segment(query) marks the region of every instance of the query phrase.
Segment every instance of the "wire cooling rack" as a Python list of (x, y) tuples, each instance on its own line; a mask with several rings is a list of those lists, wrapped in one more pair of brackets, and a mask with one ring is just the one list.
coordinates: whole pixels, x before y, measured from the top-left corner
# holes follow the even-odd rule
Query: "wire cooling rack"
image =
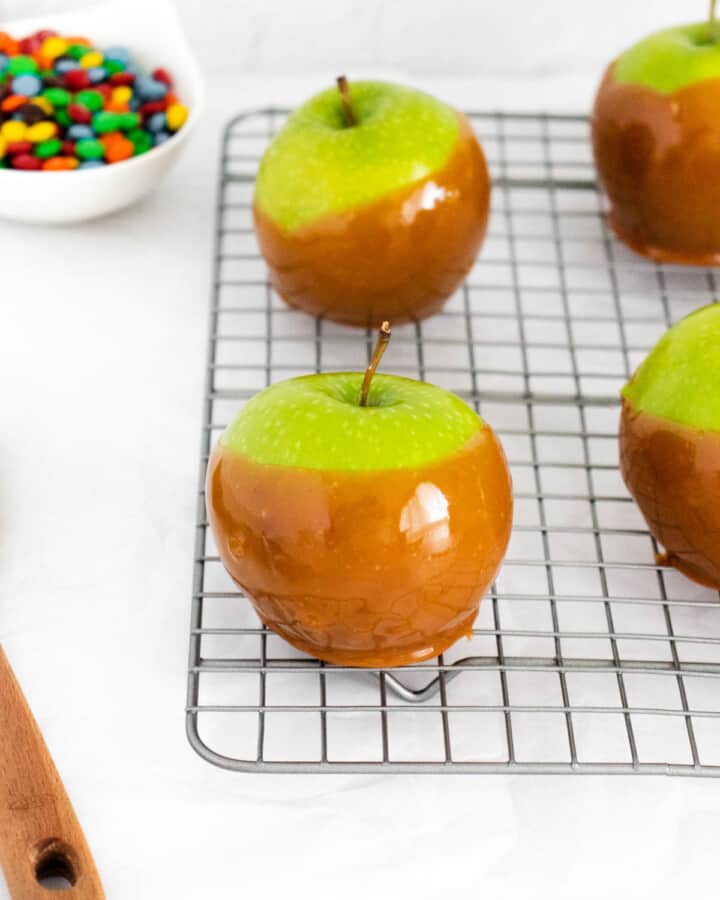
[(717, 595), (653, 561), (657, 549), (620, 478), (617, 466), (618, 389), (669, 324), (717, 295), (714, 271), (651, 264), (625, 250), (608, 231), (590, 154), (586, 117), (481, 113), (470, 116), (483, 142), (494, 179), (490, 230), (479, 259), (464, 285), (438, 316), (413, 326), (395, 327), (382, 369), (431, 381), (454, 391), (476, 407), (500, 434), (511, 464), (516, 500), (514, 530), (506, 562), (482, 607), (471, 639), (461, 641), (436, 660), (404, 669), (369, 672), (325, 665), (301, 654), (264, 628), (222, 568), (205, 517), (203, 483), (209, 449), (243, 402), (269, 383), (298, 374), (365, 367), (374, 337), (289, 310), (272, 291), (253, 236), (251, 206), (254, 172), (267, 142), (287, 116), (284, 110), (266, 110), (233, 119), (223, 143), (198, 507), (187, 711), (188, 734), (193, 747), (208, 761), (237, 771), (402, 771), (720, 774), (720, 606)]

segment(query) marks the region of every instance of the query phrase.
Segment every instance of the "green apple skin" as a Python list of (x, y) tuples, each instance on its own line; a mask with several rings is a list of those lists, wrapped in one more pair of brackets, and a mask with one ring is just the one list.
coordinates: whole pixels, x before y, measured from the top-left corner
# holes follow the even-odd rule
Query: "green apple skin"
[(359, 406), (363, 373), (327, 373), (303, 376), (277, 383), (261, 391), (247, 403), (219, 440), (222, 446), (256, 463), (297, 468), (339, 471), (370, 471), (420, 467), (459, 451), (484, 425), (482, 419), (457, 396), (434, 385), (392, 375), (376, 374), (371, 384), (367, 406)]
[(457, 141), (459, 128), (457, 115), (452, 108), (429, 95), (410, 88), (382, 82), (362, 81), (350, 84), (350, 94), (357, 125), (347, 127), (338, 90), (333, 87), (313, 97), (292, 114), (263, 156), (256, 179), (255, 204), (259, 210), (286, 231), (295, 231), (324, 217), (369, 204), (395, 191), (420, 180), (442, 167), (449, 157)]
[(707, 431), (720, 431), (720, 304), (714, 303), (695, 311), (678, 322), (664, 334), (622, 391), (622, 395), (635, 409), (668, 421)]
[(720, 24), (716, 27), (717, 34), (711, 35), (709, 22), (701, 22), (665, 29), (650, 35), (627, 50), (616, 61), (612, 70), (616, 83), (641, 85), (664, 94), (670, 94), (684, 87), (709, 79), (720, 78)]

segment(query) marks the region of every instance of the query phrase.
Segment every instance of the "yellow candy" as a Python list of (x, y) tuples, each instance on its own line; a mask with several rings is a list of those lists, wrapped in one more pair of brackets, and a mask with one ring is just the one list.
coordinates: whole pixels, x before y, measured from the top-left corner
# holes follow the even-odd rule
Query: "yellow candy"
[(0, 128), (0, 135), (4, 138), (7, 143), (13, 143), (25, 140), (28, 130), (27, 125), (21, 121), (13, 120), (9, 120), (2, 124)]
[(32, 98), (30, 102), (38, 107), (48, 114), (53, 114), (54, 109), (51, 103), (44, 97), (40, 96)]
[(89, 69), (101, 66), (104, 60), (103, 54), (99, 51), (90, 51), (81, 57), (80, 61), (80, 65), (82, 68)]
[(54, 138), (57, 133), (57, 125), (53, 122), (40, 122), (27, 128), (26, 139), (34, 143), (39, 143)]
[(0, 134), (0, 160), (5, 154), (7, 146), (7, 142), (5, 138)]
[(112, 92), (112, 103), (125, 104), (132, 98), (133, 94), (132, 89), (128, 86), (117, 86)]
[(58, 36), (47, 37), (41, 46), (41, 52), (42, 56), (52, 61), (59, 56), (63, 55), (66, 51), (68, 47), (67, 41), (63, 38)]
[(185, 105), (178, 103), (174, 103), (169, 106), (166, 111), (166, 118), (167, 126), (171, 131), (175, 131), (179, 130), (188, 118), (188, 109)]

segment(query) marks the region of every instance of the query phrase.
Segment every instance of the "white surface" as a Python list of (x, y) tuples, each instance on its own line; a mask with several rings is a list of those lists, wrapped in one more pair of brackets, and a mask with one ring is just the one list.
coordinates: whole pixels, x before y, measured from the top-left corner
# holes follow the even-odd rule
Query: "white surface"
[[(176, 0), (193, 43), (205, 67), (232, 67), (249, 72), (261, 70), (268, 73), (306, 71), (321, 67), (354, 75), (358, 67), (395, 65), (416, 73), (434, 73), (440, 75), (594, 72), (627, 45), (655, 29), (706, 16), (707, 0), (682, 4), (674, 0), (611, 0), (581, 4), (574, 0), (502, 0), (302, 0), (212, 0), (211, 4), (194, 0)], [(89, 5), (93, 0), (0, 0), (0, 20), (36, 10), (47, 12), (67, 7), (69, 3)]]
[[(706, 896), (716, 876), (716, 837), (720, 823), (720, 785), (715, 782), (659, 778), (489, 777), (243, 776), (215, 770), (196, 757), (185, 741), (183, 712), (194, 512), (205, 345), (214, 186), (220, 124), (232, 111), (269, 102), (294, 103), (329, 79), (328, 74), (300, 78), (211, 79), (208, 112), (186, 155), (158, 192), (140, 205), (90, 225), (51, 230), (0, 223), (2, 266), (0, 349), (0, 634), (80, 814), (111, 900), (187, 900), (236, 897), (313, 898), (500, 897), (573, 898)], [(461, 106), (585, 109), (596, 79), (564, 78), (537, 80), (412, 80)]]
[[(173, 74), (179, 96), (189, 107), (191, 112), (183, 128), (161, 147), (124, 163), (80, 172), (26, 172), (9, 169), (0, 170), (0, 217), (22, 221), (50, 224), (84, 221), (116, 211), (136, 201), (154, 188), (176, 162), (202, 112), (202, 96), (199, 71), (178, 22), (176, 13), (169, 0), (155, 0), (150, 4), (129, 0), (106, 0), (90, 9), (54, 15), (52, 24), (64, 34), (84, 32), (102, 45), (123, 43), (132, 48), (140, 60), (151, 66), (161, 60)], [(42, 17), (10, 22), (7, 27), (11, 34), (23, 36), (47, 25)]]

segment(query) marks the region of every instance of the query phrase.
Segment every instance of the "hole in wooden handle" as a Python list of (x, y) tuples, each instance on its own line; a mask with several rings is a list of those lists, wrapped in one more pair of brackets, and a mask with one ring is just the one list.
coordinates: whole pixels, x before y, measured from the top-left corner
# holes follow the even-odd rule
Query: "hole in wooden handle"
[(52, 839), (43, 842), (35, 848), (33, 862), (35, 877), (38, 884), (49, 891), (62, 891), (71, 889), (76, 883), (79, 875), (77, 858), (71, 847), (61, 840)]

